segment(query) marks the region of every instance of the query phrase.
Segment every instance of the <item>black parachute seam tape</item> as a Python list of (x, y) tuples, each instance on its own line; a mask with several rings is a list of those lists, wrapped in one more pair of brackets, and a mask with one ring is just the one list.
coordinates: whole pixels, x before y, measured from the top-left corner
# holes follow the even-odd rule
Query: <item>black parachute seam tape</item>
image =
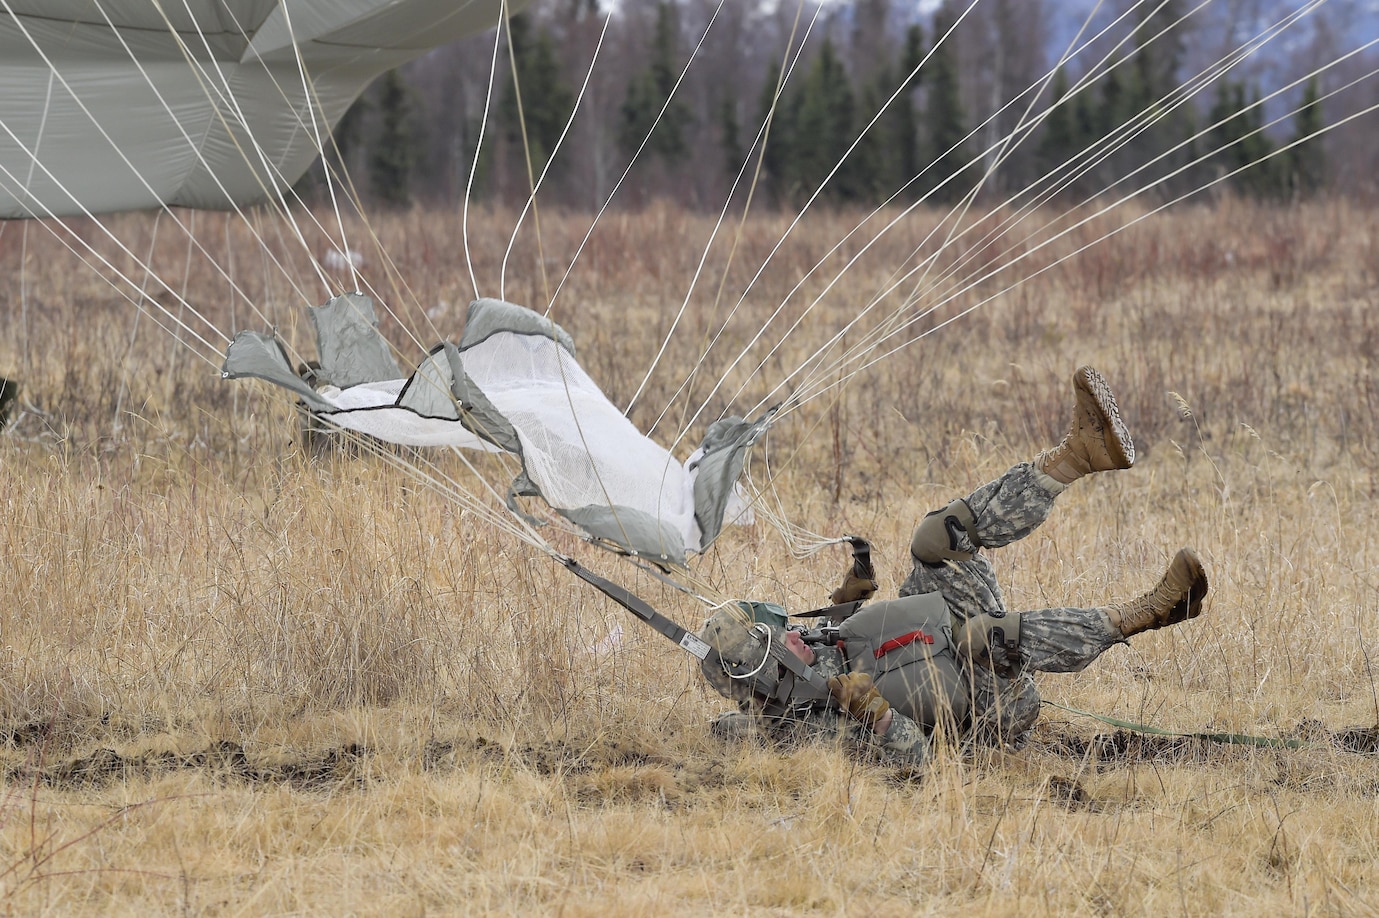
[(1106, 724), (1134, 732), (1152, 735), (1193, 739), (1224, 745), (1242, 745), (1272, 748), (1300, 749), (1310, 744), (1300, 739), (1255, 736), (1246, 734), (1174, 731), (1102, 715), (1068, 706), (1044, 699), (1042, 704), (1077, 715), (1088, 717)]

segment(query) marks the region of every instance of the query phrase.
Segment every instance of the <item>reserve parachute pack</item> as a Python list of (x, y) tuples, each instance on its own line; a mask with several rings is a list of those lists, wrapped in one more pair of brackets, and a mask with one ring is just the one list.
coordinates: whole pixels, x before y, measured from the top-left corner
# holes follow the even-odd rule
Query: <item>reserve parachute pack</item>
[(843, 621), (839, 629), (839, 645), (846, 657), (850, 671), (869, 674), (880, 693), (897, 711), (930, 729), (942, 721), (961, 726), (971, 704), (954, 643), (951, 616), (946, 602), (940, 593), (926, 593), (871, 604)]

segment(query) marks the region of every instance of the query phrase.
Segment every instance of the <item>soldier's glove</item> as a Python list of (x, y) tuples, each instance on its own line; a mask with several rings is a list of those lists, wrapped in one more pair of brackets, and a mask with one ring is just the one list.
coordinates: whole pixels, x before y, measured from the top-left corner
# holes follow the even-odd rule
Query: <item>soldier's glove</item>
[(840, 605), (851, 602), (868, 600), (874, 595), (878, 588), (878, 583), (874, 579), (858, 577), (853, 571), (849, 571), (846, 575), (842, 585), (831, 594), (831, 602), (835, 605)]
[(864, 673), (850, 673), (830, 678), (828, 684), (830, 692), (843, 710), (862, 723), (873, 728), (890, 709), (890, 705), (875, 687), (871, 676)]

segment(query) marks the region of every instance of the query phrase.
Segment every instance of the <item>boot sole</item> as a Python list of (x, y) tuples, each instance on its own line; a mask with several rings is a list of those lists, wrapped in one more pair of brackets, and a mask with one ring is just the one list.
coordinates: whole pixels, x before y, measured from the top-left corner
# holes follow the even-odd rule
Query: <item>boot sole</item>
[(1188, 605), (1186, 614), (1178, 621), (1194, 618), (1200, 615), (1203, 601), (1210, 589), (1205, 567), (1197, 553), (1192, 548), (1183, 548), (1178, 551), (1173, 563), (1174, 567), (1182, 561), (1191, 580), (1185, 600)]
[(1105, 444), (1116, 468), (1125, 469), (1133, 466), (1135, 455), (1133, 441), (1127, 427), (1121, 418), (1116, 400), (1111, 388), (1100, 372), (1091, 367), (1081, 367), (1074, 373), (1074, 385), (1092, 398), (1104, 420)]

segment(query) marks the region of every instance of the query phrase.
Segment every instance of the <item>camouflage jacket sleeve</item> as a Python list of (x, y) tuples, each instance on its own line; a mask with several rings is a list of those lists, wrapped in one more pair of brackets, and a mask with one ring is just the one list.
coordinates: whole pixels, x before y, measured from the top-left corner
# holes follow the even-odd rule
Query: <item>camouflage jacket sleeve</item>
[(873, 739), (890, 756), (911, 760), (916, 764), (922, 764), (928, 759), (930, 742), (928, 734), (923, 727), (910, 718), (892, 710), (892, 722), (886, 733)]

